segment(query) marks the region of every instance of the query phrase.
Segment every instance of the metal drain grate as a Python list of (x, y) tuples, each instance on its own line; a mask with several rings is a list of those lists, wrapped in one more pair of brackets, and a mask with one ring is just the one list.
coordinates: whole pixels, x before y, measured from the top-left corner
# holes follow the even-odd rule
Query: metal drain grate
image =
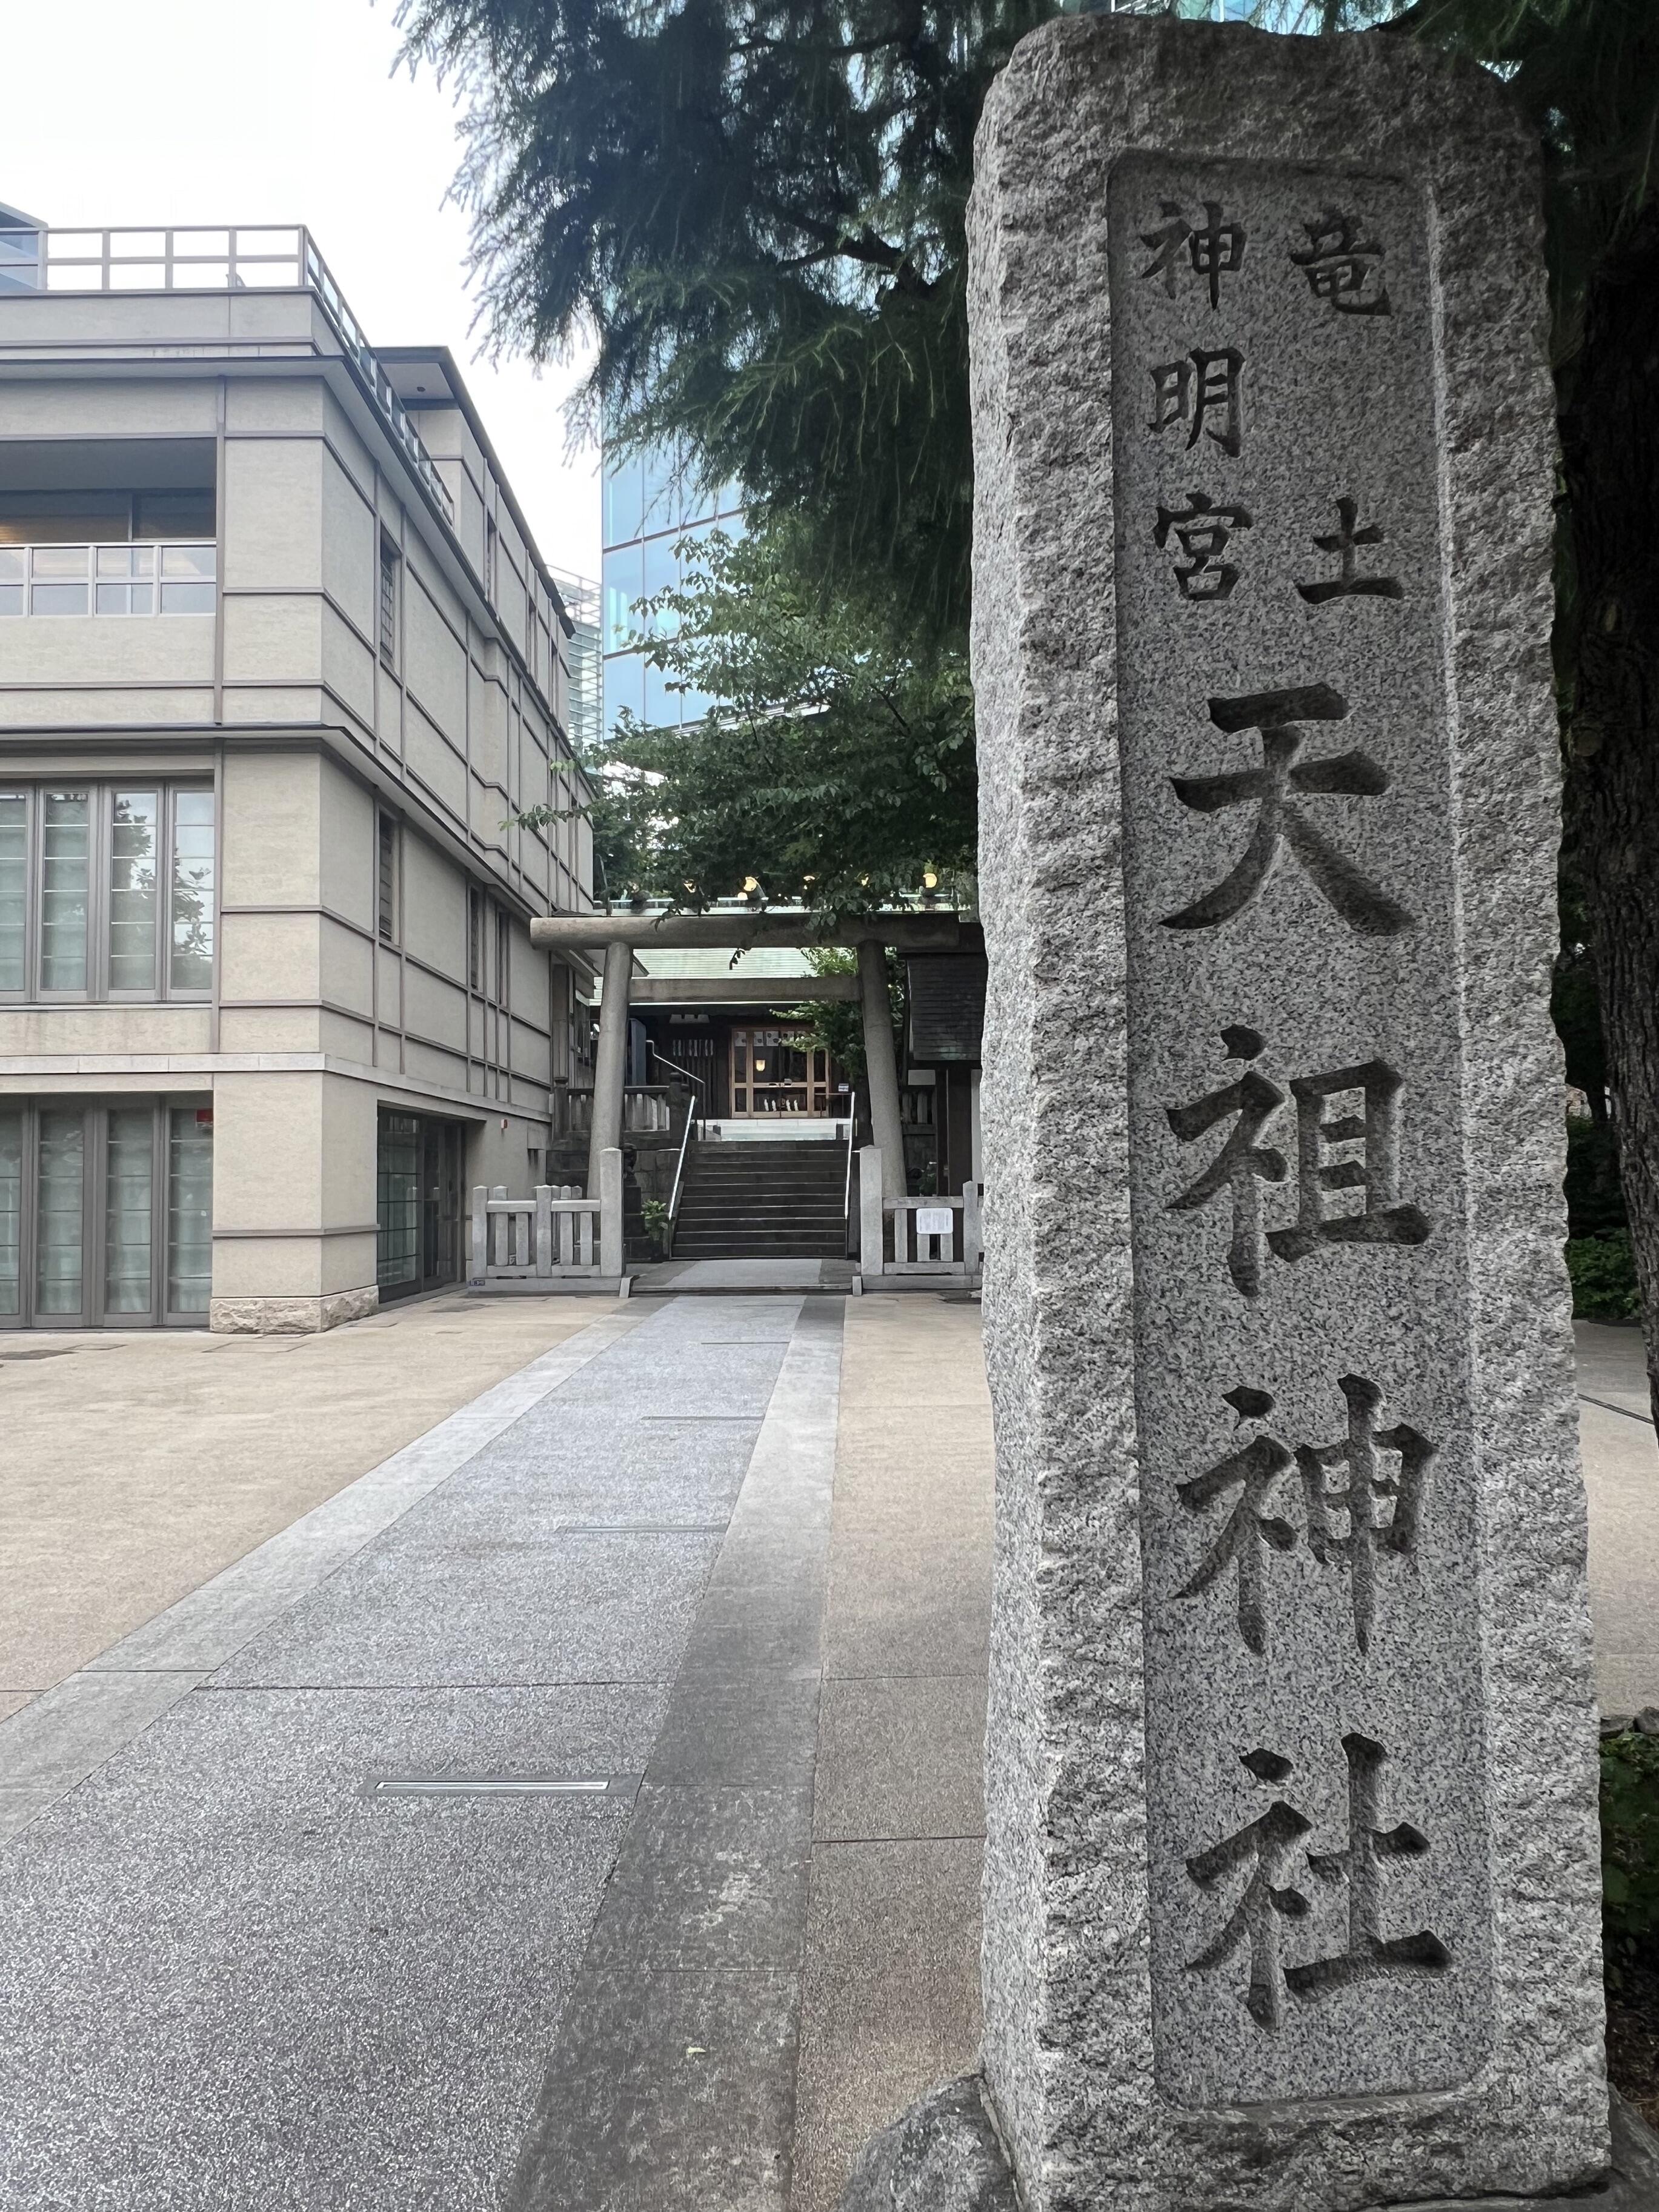
[(510, 1776), (386, 1776), (372, 1778), (362, 1786), (360, 1795), (373, 1799), (399, 1797), (478, 1797), (566, 1796), (631, 1800), (637, 1793), (642, 1777), (637, 1773), (601, 1777)]

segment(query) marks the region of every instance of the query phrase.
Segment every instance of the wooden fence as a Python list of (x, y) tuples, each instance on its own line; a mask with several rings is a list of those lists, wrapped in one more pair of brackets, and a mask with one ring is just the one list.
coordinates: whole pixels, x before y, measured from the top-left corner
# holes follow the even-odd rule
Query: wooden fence
[(471, 1248), (468, 1280), (471, 1290), (531, 1290), (570, 1280), (621, 1281), (623, 1277), (623, 1159), (619, 1149), (601, 1154), (599, 1194), (590, 1199), (576, 1186), (538, 1186), (531, 1198), (508, 1199), (504, 1187), (474, 1186), (471, 1196)]
[(883, 1194), (882, 1154), (878, 1147), (867, 1146), (860, 1152), (860, 1274), (866, 1288), (898, 1280), (935, 1280), (976, 1285), (981, 1275), (981, 1187), (969, 1182), (959, 1195), (887, 1199)]

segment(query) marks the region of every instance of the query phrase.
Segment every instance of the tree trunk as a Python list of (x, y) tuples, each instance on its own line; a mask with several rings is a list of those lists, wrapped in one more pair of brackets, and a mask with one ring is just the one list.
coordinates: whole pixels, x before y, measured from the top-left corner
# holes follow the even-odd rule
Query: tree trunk
[(1568, 821), (1585, 890), (1599, 980), (1613, 1115), (1639, 1289), (1654, 1417), (1659, 1425), (1659, 208), (1650, 208), (1593, 281), (1583, 345), (1560, 422), (1577, 588), (1577, 682), (1571, 718)]

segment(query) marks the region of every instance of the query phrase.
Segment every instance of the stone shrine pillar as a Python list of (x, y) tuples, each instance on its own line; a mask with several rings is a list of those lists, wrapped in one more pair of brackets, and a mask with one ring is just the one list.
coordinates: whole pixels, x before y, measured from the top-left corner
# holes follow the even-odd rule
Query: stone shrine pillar
[(600, 1194), (603, 1155), (621, 1146), (625, 1103), (627, 1047), (633, 956), (631, 944), (613, 940), (606, 944), (604, 961), (599, 1030), (597, 1045), (591, 1123), (586, 1195), (592, 1198)]
[(1023, 41), (986, 106), (971, 219), (981, 906), (991, 965), (984, 1087), (988, 1343), (998, 1442), (998, 1549), (988, 1751), (985, 2077), (1030, 2212), (1303, 2212), (1565, 2188), (1606, 2167), (1593, 1686), (1565, 1275), (1561, 1060), (1548, 1018), (1559, 804), (1548, 652), (1553, 425), (1534, 149), (1496, 82), (1397, 38), (1295, 39), (1118, 15), (1057, 20)]
[(873, 1143), (881, 1150), (885, 1197), (903, 1197), (907, 1188), (902, 1127), (885, 946), (878, 938), (864, 936), (856, 944), (863, 1034)]

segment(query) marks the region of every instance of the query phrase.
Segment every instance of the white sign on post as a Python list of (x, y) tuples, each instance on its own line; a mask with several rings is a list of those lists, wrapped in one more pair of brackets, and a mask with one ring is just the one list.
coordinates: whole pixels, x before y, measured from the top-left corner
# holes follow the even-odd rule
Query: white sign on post
[(916, 1209), (915, 1229), (917, 1237), (950, 1237), (953, 1231), (953, 1208), (945, 1207)]

